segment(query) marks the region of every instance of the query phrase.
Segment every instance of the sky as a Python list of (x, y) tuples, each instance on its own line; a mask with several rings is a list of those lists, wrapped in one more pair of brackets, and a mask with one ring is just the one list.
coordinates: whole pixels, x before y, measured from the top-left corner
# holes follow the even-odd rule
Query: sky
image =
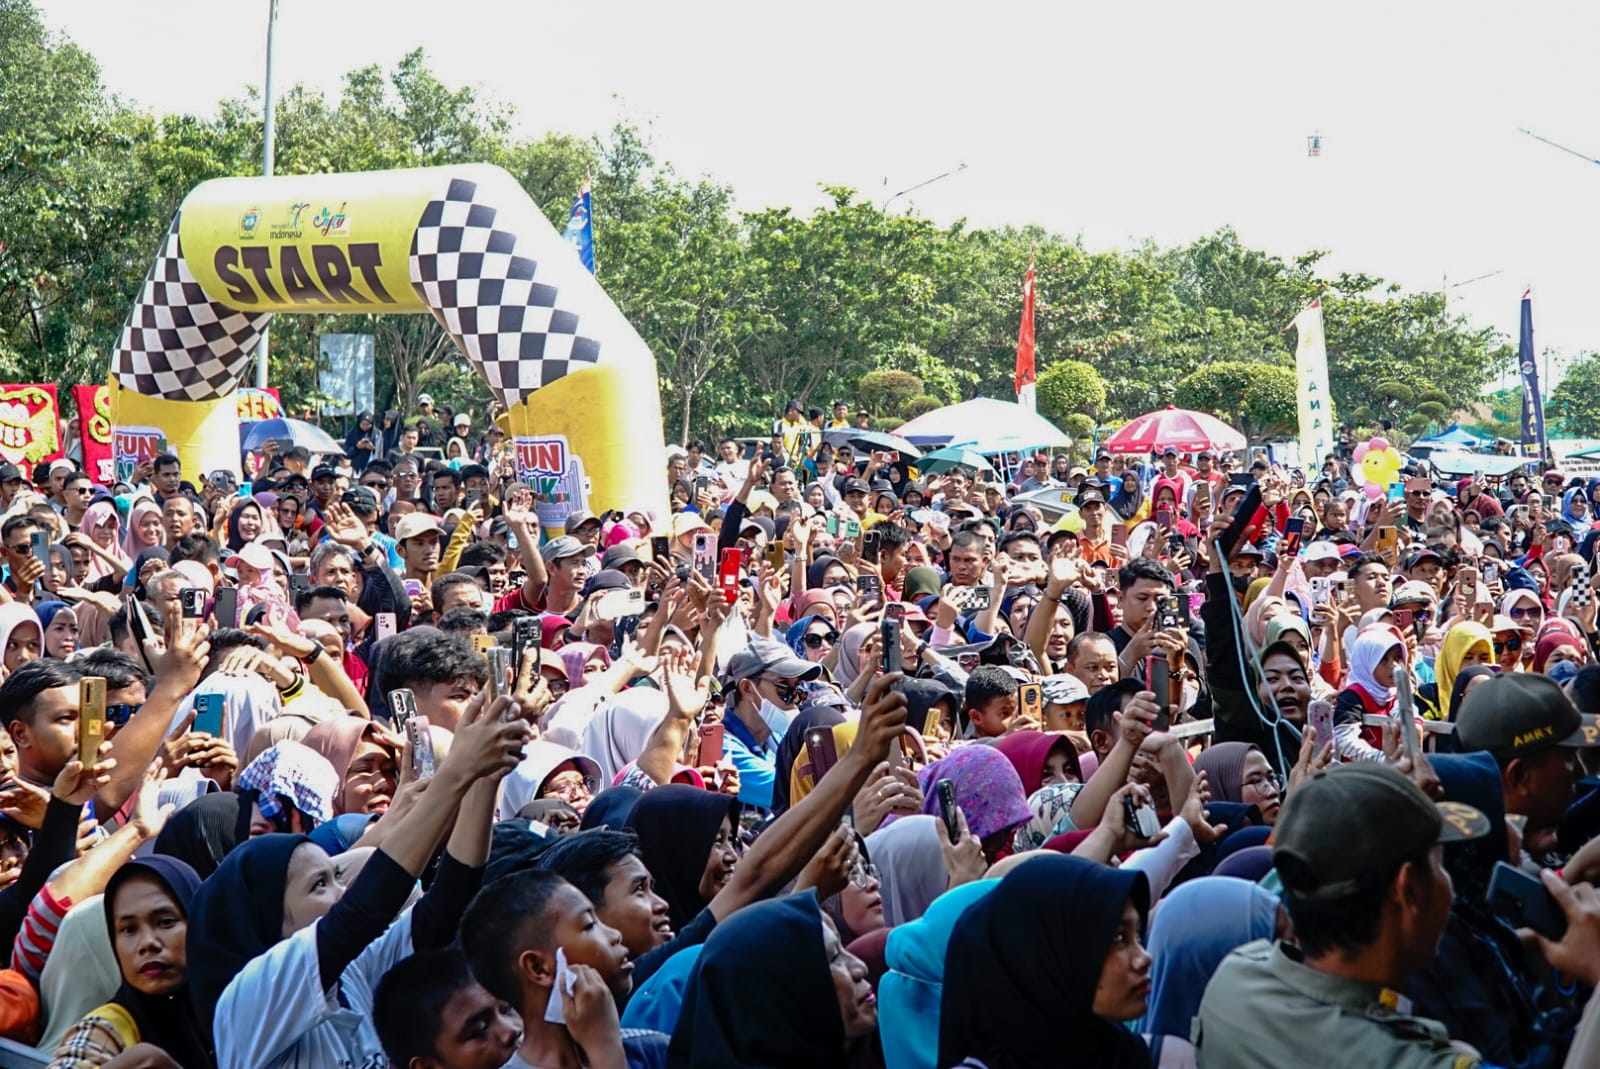
[[(966, 169), (892, 203), (944, 223), (1043, 225), (1096, 249), (1182, 243), (1228, 224), (1249, 244), (1285, 256), (1324, 248), (1326, 270), (1360, 270), (1418, 289), (1449, 285), (1453, 308), (1515, 340), (1520, 294), (1532, 286), (1537, 346), (1565, 357), (1600, 347), (1598, 167), (1518, 133), (1521, 127), (1600, 158), (1600, 112), (1593, 108), (1592, 44), (1600, 27), (1600, 4), (1280, 3), (985, 3), (812, 0), (804, 5), (739, 2), (551, 4), (536, 0), (280, 0), (275, 65), (280, 88), (299, 81), (335, 92), (345, 71), (374, 62), (387, 66), (419, 44), (447, 84), (470, 84), (515, 109), (521, 134), (602, 132), (622, 118), (650, 126), (655, 152), (681, 173), (731, 183), (741, 207), (821, 204), (820, 184), (849, 184), (882, 202), (898, 191), (965, 163)], [(94, 54), (112, 91), (152, 111), (211, 113), (216, 103), (263, 81), (267, 0), (34, 0), (49, 24)], [(1307, 135), (1322, 134), (1322, 155), (1308, 157)]]

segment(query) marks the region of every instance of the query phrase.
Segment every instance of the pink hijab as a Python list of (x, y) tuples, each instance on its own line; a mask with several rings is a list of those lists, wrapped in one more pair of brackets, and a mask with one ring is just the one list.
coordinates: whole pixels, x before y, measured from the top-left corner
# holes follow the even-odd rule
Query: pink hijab
[(144, 515), (154, 513), (157, 517), (161, 516), (161, 508), (149, 500), (140, 500), (132, 506), (122, 545), (123, 552), (130, 562), (137, 557), (140, 552), (152, 545), (165, 546), (165, 536), (164, 531), (161, 541), (148, 544), (139, 541), (139, 532), (140, 522)]
[(609, 667), (611, 663), (609, 652), (606, 648), (595, 644), (582, 642), (573, 642), (562, 646), (558, 653), (566, 669), (569, 687), (575, 690), (585, 685), (584, 670), (589, 661), (598, 656), (605, 667)]
[[(132, 562), (117, 535), (121, 527), (121, 521), (112, 502), (101, 500), (86, 509), (79, 530), (100, 548), (119, 560), (125, 567), (132, 567)], [(91, 555), (87, 578), (91, 582), (110, 573), (110, 566), (97, 555)], [(111, 543), (107, 546), (101, 546), (92, 533), (108, 522), (115, 526)]]

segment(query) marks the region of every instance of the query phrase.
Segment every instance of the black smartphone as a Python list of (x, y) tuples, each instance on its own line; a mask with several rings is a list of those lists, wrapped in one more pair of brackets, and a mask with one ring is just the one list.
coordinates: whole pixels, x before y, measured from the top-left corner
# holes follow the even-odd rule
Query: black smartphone
[(1183, 626), (1183, 619), (1179, 608), (1180, 600), (1178, 595), (1160, 595), (1157, 599), (1157, 628), (1161, 630), (1178, 628)]
[(663, 562), (670, 562), (672, 557), (669, 538), (665, 536), (652, 536), (650, 540), (652, 560)]
[(613, 625), (613, 635), (610, 645), (610, 654), (613, 660), (620, 658), (625, 645), (637, 631), (641, 615), (636, 614), (618, 618)]
[(182, 616), (186, 618), (197, 620), (203, 618), (207, 596), (207, 592), (203, 588), (187, 587), (179, 590), (179, 598)]
[(1130, 834), (1137, 838), (1147, 840), (1159, 833), (1161, 829), (1160, 820), (1153, 806), (1146, 804), (1141, 805), (1136, 802), (1134, 795), (1130, 792), (1124, 796), (1124, 807), (1125, 825)]
[(1516, 927), (1527, 927), (1551, 940), (1561, 940), (1567, 926), (1566, 917), (1560, 906), (1538, 878), (1529, 875), (1503, 861), (1497, 861), (1494, 866), (1486, 897), (1491, 910)]
[(237, 627), (238, 590), (234, 587), (218, 587), (213, 596), (213, 618), (218, 627), (231, 629)]
[(861, 557), (866, 562), (876, 564), (879, 558), (879, 550), (881, 538), (881, 533), (874, 529), (865, 532), (862, 537), (861, 550)]
[(1169, 730), (1171, 723), (1171, 708), (1170, 667), (1166, 655), (1153, 655), (1147, 659), (1147, 686), (1154, 694), (1159, 711), (1153, 726), (1153, 731), (1162, 732)]
[(900, 649), (900, 641), (902, 621), (886, 615), (880, 626), (882, 647), (880, 653), (882, 670), (886, 673), (900, 671), (902, 667), (902, 655)]
[(292, 599), (296, 598), (302, 593), (310, 589), (310, 583), (309, 576), (299, 573), (290, 573), (289, 578), (289, 592)]
[(950, 841), (953, 845), (958, 841), (960, 834), (960, 827), (957, 815), (958, 811), (953, 782), (949, 779), (939, 779), (935, 785), (942, 817)]
[(881, 592), (882, 586), (880, 577), (870, 573), (856, 576), (856, 588), (859, 594), (870, 595), (874, 601)]
[(1256, 481), (1254, 476), (1248, 472), (1237, 472), (1229, 475), (1229, 483), (1234, 486), (1247, 487), (1254, 485)]
[(542, 620), (537, 617), (518, 617), (513, 622), (513, 653), (514, 671), (520, 680), (525, 652), (531, 648), (536, 649), (542, 645)]

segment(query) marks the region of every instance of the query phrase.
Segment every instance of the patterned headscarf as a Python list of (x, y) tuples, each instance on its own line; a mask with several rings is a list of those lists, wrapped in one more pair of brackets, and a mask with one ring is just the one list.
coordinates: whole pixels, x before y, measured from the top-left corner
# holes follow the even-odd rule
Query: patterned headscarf
[(334, 817), (332, 800), (339, 795), (341, 786), (339, 775), (327, 758), (300, 742), (285, 739), (266, 749), (248, 765), (239, 776), (238, 789), (258, 791), (257, 804), (264, 816), (275, 819), (282, 813), (285, 802), (320, 824)]
[(1019, 853), (1038, 849), (1048, 840), (1066, 832), (1077, 830), (1069, 815), (1070, 807), (1083, 785), (1079, 783), (1058, 783), (1045, 786), (1033, 793), (1026, 802), (1032, 813), (1032, 818), (1016, 830), (1013, 836), (1013, 849)]
[(1033, 818), (1020, 778), (1008, 758), (992, 746), (973, 744), (957, 748), (945, 758), (923, 768), (917, 775), (924, 794), (923, 813), (938, 817), (940, 803), (934, 785), (941, 779), (950, 779), (953, 783), (956, 802), (964, 814), (970, 833), (980, 840), (1007, 831)]

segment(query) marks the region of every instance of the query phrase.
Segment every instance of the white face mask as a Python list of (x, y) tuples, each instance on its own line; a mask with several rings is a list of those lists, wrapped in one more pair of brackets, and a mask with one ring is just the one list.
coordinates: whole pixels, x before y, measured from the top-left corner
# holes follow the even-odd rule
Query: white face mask
[(1198, 699), (1200, 690), (1197, 682), (1186, 682), (1182, 685), (1180, 710), (1190, 710)]
[(758, 711), (758, 715), (771, 732), (774, 741), (782, 739), (797, 714), (796, 710), (784, 709), (771, 701), (763, 697)]

